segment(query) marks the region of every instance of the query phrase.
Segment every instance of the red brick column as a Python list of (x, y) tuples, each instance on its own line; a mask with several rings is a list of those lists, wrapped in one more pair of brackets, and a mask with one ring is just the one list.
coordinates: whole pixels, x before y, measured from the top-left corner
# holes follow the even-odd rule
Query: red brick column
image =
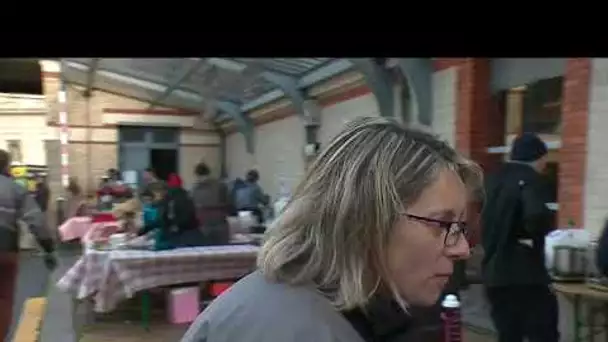
[[(493, 99), (490, 90), (490, 63), (489, 59), (465, 58), (458, 59), (441, 59), (435, 60), (434, 65), (436, 71), (452, 67), (457, 68), (458, 78), (456, 92), (457, 96), (456, 123), (456, 149), (473, 159), (481, 165), (485, 172), (492, 172), (501, 160), (501, 155), (494, 155), (487, 152), (489, 146), (500, 146), (504, 144), (505, 119), (499, 107), (499, 103)], [(468, 220), (472, 227), (471, 243), (475, 243), (478, 239), (478, 215), (472, 214), (479, 212), (479, 203), (475, 203), (470, 209), (471, 214)]]
[(558, 219), (559, 227), (565, 227), (571, 218), (579, 227), (583, 225), (584, 201), (584, 189), (585, 179), (589, 97), (591, 59), (587, 58), (570, 58), (567, 63), (564, 80), (562, 102), (562, 129), (561, 138), (562, 146), (559, 152), (559, 179), (558, 200), (560, 205)]
[(487, 148), (491, 146), (500, 146), (504, 144), (504, 135), (505, 123), (504, 116), (498, 102), (492, 97), (489, 86), (490, 78), (490, 64), (488, 59), (468, 58), (435, 60), (434, 66), (436, 71), (452, 67), (458, 68), (457, 97), (456, 138), (456, 148), (461, 152), (470, 157), (481, 165), (486, 172), (493, 170), (502, 157), (487, 153)]

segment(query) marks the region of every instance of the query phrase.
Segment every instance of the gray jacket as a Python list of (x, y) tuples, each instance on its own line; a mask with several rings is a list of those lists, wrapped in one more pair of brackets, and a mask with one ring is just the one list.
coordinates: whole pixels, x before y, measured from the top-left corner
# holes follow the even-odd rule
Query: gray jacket
[(256, 183), (246, 182), (244, 187), (236, 190), (236, 194), (235, 205), (238, 210), (244, 209), (248, 209), (257, 208), (262, 204), (268, 204), (267, 198), (259, 184)]
[(50, 252), (53, 248), (53, 241), (49, 230), (46, 223), (46, 218), (32, 195), (28, 193), (26, 188), (18, 184), (11, 178), (4, 175), (0, 175), (0, 252), (5, 251), (15, 252), (19, 250), (19, 245), (20, 231), (18, 221), (23, 221), (34, 235), (45, 251)]
[(328, 300), (312, 289), (305, 287), (295, 287), (270, 282), (257, 270), (240, 281), (224, 294), (212, 302), (189, 328), (181, 342), (259, 342), (263, 341), (282, 342), (364, 342), (363, 340), (344, 316), (334, 309)]
[(216, 208), (227, 208), (230, 204), (227, 186), (218, 180), (207, 178), (204, 178), (197, 180), (190, 192), (190, 194), (197, 209)]

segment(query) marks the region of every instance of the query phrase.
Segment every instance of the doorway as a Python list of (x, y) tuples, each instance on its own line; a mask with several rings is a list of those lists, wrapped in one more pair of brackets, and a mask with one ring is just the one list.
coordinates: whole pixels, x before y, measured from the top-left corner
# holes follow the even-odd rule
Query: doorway
[(164, 127), (122, 126), (119, 127), (120, 153), (120, 169), (123, 171), (137, 171), (137, 186), (141, 185), (142, 178), (141, 177), (143, 170), (149, 167), (154, 169), (159, 177), (165, 180), (171, 172), (179, 173), (179, 128)]
[(175, 149), (169, 149), (151, 148), (149, 154), (150, 166), (155, 172), (158, 178), (166, 181), (170, 173), (178, 173), (178, 151)]

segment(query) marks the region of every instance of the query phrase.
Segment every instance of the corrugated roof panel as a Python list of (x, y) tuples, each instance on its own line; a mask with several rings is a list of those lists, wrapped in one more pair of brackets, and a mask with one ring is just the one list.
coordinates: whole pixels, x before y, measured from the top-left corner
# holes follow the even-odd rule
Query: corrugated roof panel
[(244, 89), (244, 94), (245, 102), (253, 100), (277, 88), (273, 83), (269, 82), (262, 78), (258, 78), (256, 81), (251, 84)]
[(104, 59), (102, 64), (100, 64), (99, 69), (114, 72), (163, 84), (170, 84), (177, 78), (182, 66), (185, 61), (182, 59), (133, 59), (115, 58), (113, 59)]
[(313, 70), (317, 67), (330, 60), (329, 58), (233, 58), (234, 61), (262, 68), (268, 71), (280, 73), (295, 77), (301, 76), (303, 74)]
[[(233, 61), (237, 66), (228, 67), (209, 62), (203, 64), (184, 81), (177, 86), (170, 95), (165, 98), (158, 106), (174, 106), (198, 110), (203, 104), (203, 97), (211, 97), (216, 94), (224, 99), (242, 104), (246, 107), (250, 104), (255, 107), (254, 103), (258, 100), (278, 89), (276, 85), (260, 76), (260, 72), (271, 71), (291, 76), (297, 79), (326, 66), (336, 58), (226, 58), (220, 60)], [(193, 58), (149, 58), (139, 59), (117, 58), (100, 59), (94, 84), (95, 88), (136, 98), (145, 101), (156, 101), (165, 93), (166, 89), (184, 76), (201, 59)], [(92, 58), (72, 58), (63, 60), (71, 63), (66, 71), (69, 81), (84, 85), (88, 79)], [(238, 63), (251, 68), (238, 69)]]
[[(160, 92), (140, 87), (127, 84), (126, 83), (102, 77), (97, 77), (95, 81), (94, 88), (104, 91), (117, 94), (122, 94), (126, 96), (135, 98), (142, 101), (151, 101), (155, 98), (160, 95)], [(88, 78), (88, 74), (89, 73), (72, 69), (67, 72), (63, 72), (68, 82), (84, 86), (86, 85)]]

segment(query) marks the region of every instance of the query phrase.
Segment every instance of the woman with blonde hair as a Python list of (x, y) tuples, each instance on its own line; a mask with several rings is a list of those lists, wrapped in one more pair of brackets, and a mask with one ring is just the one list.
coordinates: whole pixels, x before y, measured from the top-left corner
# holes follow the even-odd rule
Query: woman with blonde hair
[(453, 271), (453, 262), (469, 257), (469, 246), (466, 239), (466, 208), (471, 195), (481, 185), (481, 173), (479, 167), (430, 134), (407, 128), (395, 121), (384, 118), (362, 118), (349, 123), (328, 145), (313, 163), (285, 209), (270, 229), (258, 259), (258, 270), (241, 280), (212, 303), (192, 325), (182, 340), (186, 342), (330, 341), (355, 342), (385, 340), (382, 329), (378, 329), (374, 323), (384, 318), (376, 315), (374, 307), (380, 305), (396, 305), (403, 314), (411, 306), (430, 306), (436, 303)]

